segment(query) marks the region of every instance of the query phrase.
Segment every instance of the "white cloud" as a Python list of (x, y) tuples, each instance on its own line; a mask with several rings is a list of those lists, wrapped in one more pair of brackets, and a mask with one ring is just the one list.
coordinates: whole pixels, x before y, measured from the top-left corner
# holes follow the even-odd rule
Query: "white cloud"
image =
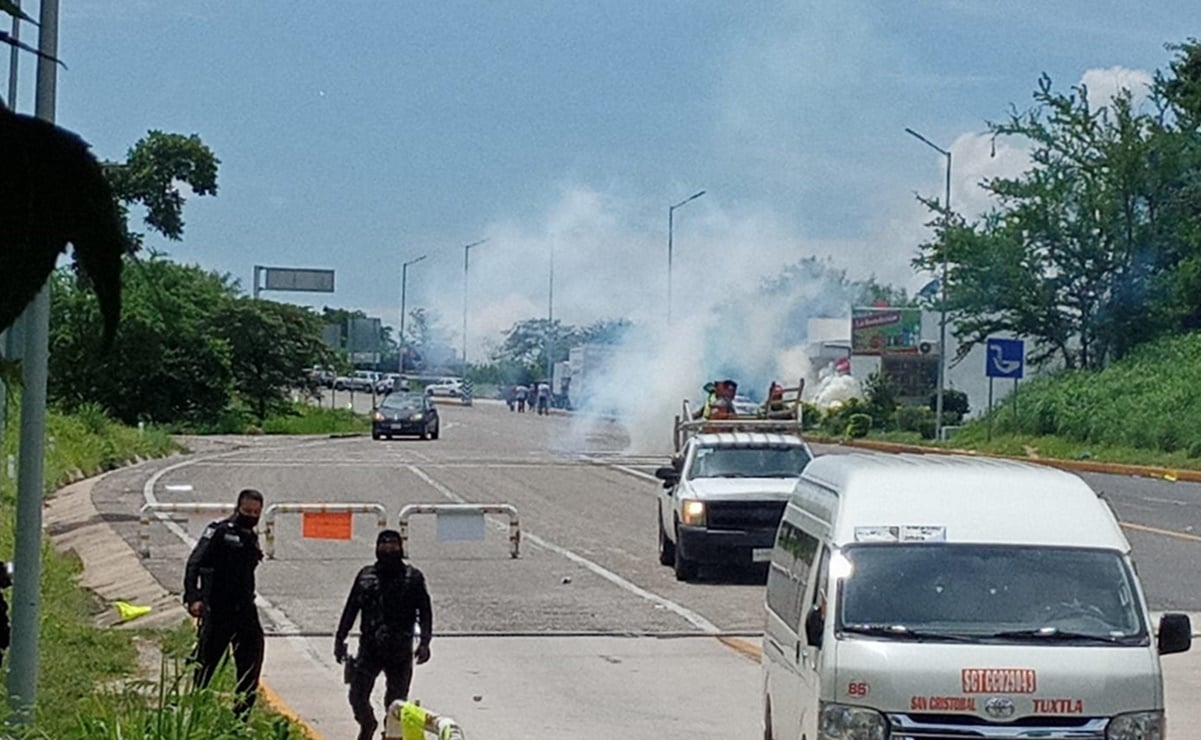
[(1090, 108), (1094, 110), (1108, 105), (1121, 90), (1129, 90), (1136, 106), (1148, 97), (1153, 78), (1151, 74), (1143, 70), (1130, 69), (1119, 66), (1114, 66), (1107, 69), (1089, 69), (1082, 77), (1081, 82), (1087, 89)]

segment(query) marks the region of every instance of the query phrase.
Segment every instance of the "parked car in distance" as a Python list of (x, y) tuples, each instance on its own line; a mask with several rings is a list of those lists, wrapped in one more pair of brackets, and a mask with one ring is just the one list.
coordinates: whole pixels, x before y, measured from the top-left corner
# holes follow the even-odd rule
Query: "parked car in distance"
[(462, 381), (457, 378), (443, 378), (435, 382), (425, 386), (425, 393), (434, 396), (439, 396), (458, 397), (462, 395)]
[(399, 373), (385, 373), (376, 383), (375, 389), (377, 393), (386, 394), (394, 392), (407, 392), (411, 390), (409, 380), (406, 376)]
[(355, 371), (351, 376), (340, 376), (334, 380), (333, 388), (336, 390), (349, 390), (367, 392), (372, 392), (378, 379), (379, 374), (374, 371), (361, 371)]
[(415, 435), (423, 439), (438, 439), (440, 435), (440, 420), (436, 406), (430, 397), (424, 394), (398, 392), (387, 395), (373, 413), (372, 438), (376, 440), (387, 439), (402, 435)]

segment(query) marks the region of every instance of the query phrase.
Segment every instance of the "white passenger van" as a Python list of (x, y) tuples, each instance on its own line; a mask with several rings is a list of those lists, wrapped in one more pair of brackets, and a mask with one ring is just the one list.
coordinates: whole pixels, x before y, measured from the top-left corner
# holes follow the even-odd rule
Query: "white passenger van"
[(960, 456), (860, 454), (819, 456), (806, 467), (787, 506), (773, 548), (766, 593), (766, 622), (763, 642), (764, 736), (767, 740), (950, 740), (964, 738), (1070, 738), (1074, 740), (1149, 740), (1166, 736), (1160, 655), (1189, 650), (1192, 630), (1187, 615), (1164, 614), (1155, 640), (1146, 603), (1130, 557), (1130, 547), (1108, 505), (1076, 475), (1031, 464)]

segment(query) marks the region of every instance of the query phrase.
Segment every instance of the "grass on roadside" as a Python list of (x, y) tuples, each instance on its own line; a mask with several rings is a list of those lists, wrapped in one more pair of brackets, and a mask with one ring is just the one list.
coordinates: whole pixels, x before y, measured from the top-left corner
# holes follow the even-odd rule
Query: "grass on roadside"
[(293, 435), (365, 433), (370, 432), (371, 425), (368, 418), (347, 409), (336, 409), (320, 408), (305, 404), (295, 404), (293, 414), (269, 417), (263, 424), (262, 431), (267, 434), (276, 434)]
[[(191, 698), (182, 694), (175, 674), (164, 674), (161, 694), (175, 702), (142, 704), (134, 701), (129, 691), (148, 689), (139, 674), (133, 632), (94, 627), (92, 618), (107, 607), (76, 583), (82, 567), (77, 559), (56, 553), (43, 538), (42, 559), (37, 712), (31, 724), (23, 729), (5, 728), (5, 737), (46, 739), (93, 738), (215, 738), (219, 737), (302, 738), (299, 729), (266, 711), (257, 710), (252, 734), (222, 735), (232, 714), (219, 682), (214, 696)], [(161, 457), (179, 449), (169, 435), (159, 429), (129, 429), (114, 422), (97, 409), (85, 409), (74, 417), (48, 412), (45, 475), (47, 491), (55, 490), (73, 478), (99, 473), (140, 458)], [(10, 560), (13, 553), (15, 484), (7, 475), (0, 475), (0, 560)], [(156, 722), (173, 721), (189, 706), (186, 702), (200, 703), (190, 709), (192, 735), (138, 732), (149, 716)], [(11, 393), (0, 453), (4, 461), (16, 454), (20, 405)], [(0, 680), (0, 725), (11, 715), (6, 684)], [(293, 734), (278, 734), (278, 721)], [(228, 718), (215, 711), (219, 703), (228, 713)], [(121, 728), (110, 735), (104, 728)]]

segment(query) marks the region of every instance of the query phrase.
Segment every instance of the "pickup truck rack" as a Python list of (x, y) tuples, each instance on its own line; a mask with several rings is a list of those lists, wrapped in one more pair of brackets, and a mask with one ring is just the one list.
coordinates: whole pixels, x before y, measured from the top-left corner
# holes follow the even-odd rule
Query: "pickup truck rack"
[(805, 381), (801, 379), (795, 387), (777, 388), (777, 395), (773, 398), (769, 389), (768, 399), (762, 403), (755, 414), (727, 415), (722, 418), (698, 418), (701, 414), (694, 412), (688, 399), (683, 401), (681, 414), (675, 417), (673, 440), (675, 452), (679, 453), (688, 439), (697, 434), (719, 432), (770, 432), (801, 435), (802, 429), (802, 416), (801, 395)]

